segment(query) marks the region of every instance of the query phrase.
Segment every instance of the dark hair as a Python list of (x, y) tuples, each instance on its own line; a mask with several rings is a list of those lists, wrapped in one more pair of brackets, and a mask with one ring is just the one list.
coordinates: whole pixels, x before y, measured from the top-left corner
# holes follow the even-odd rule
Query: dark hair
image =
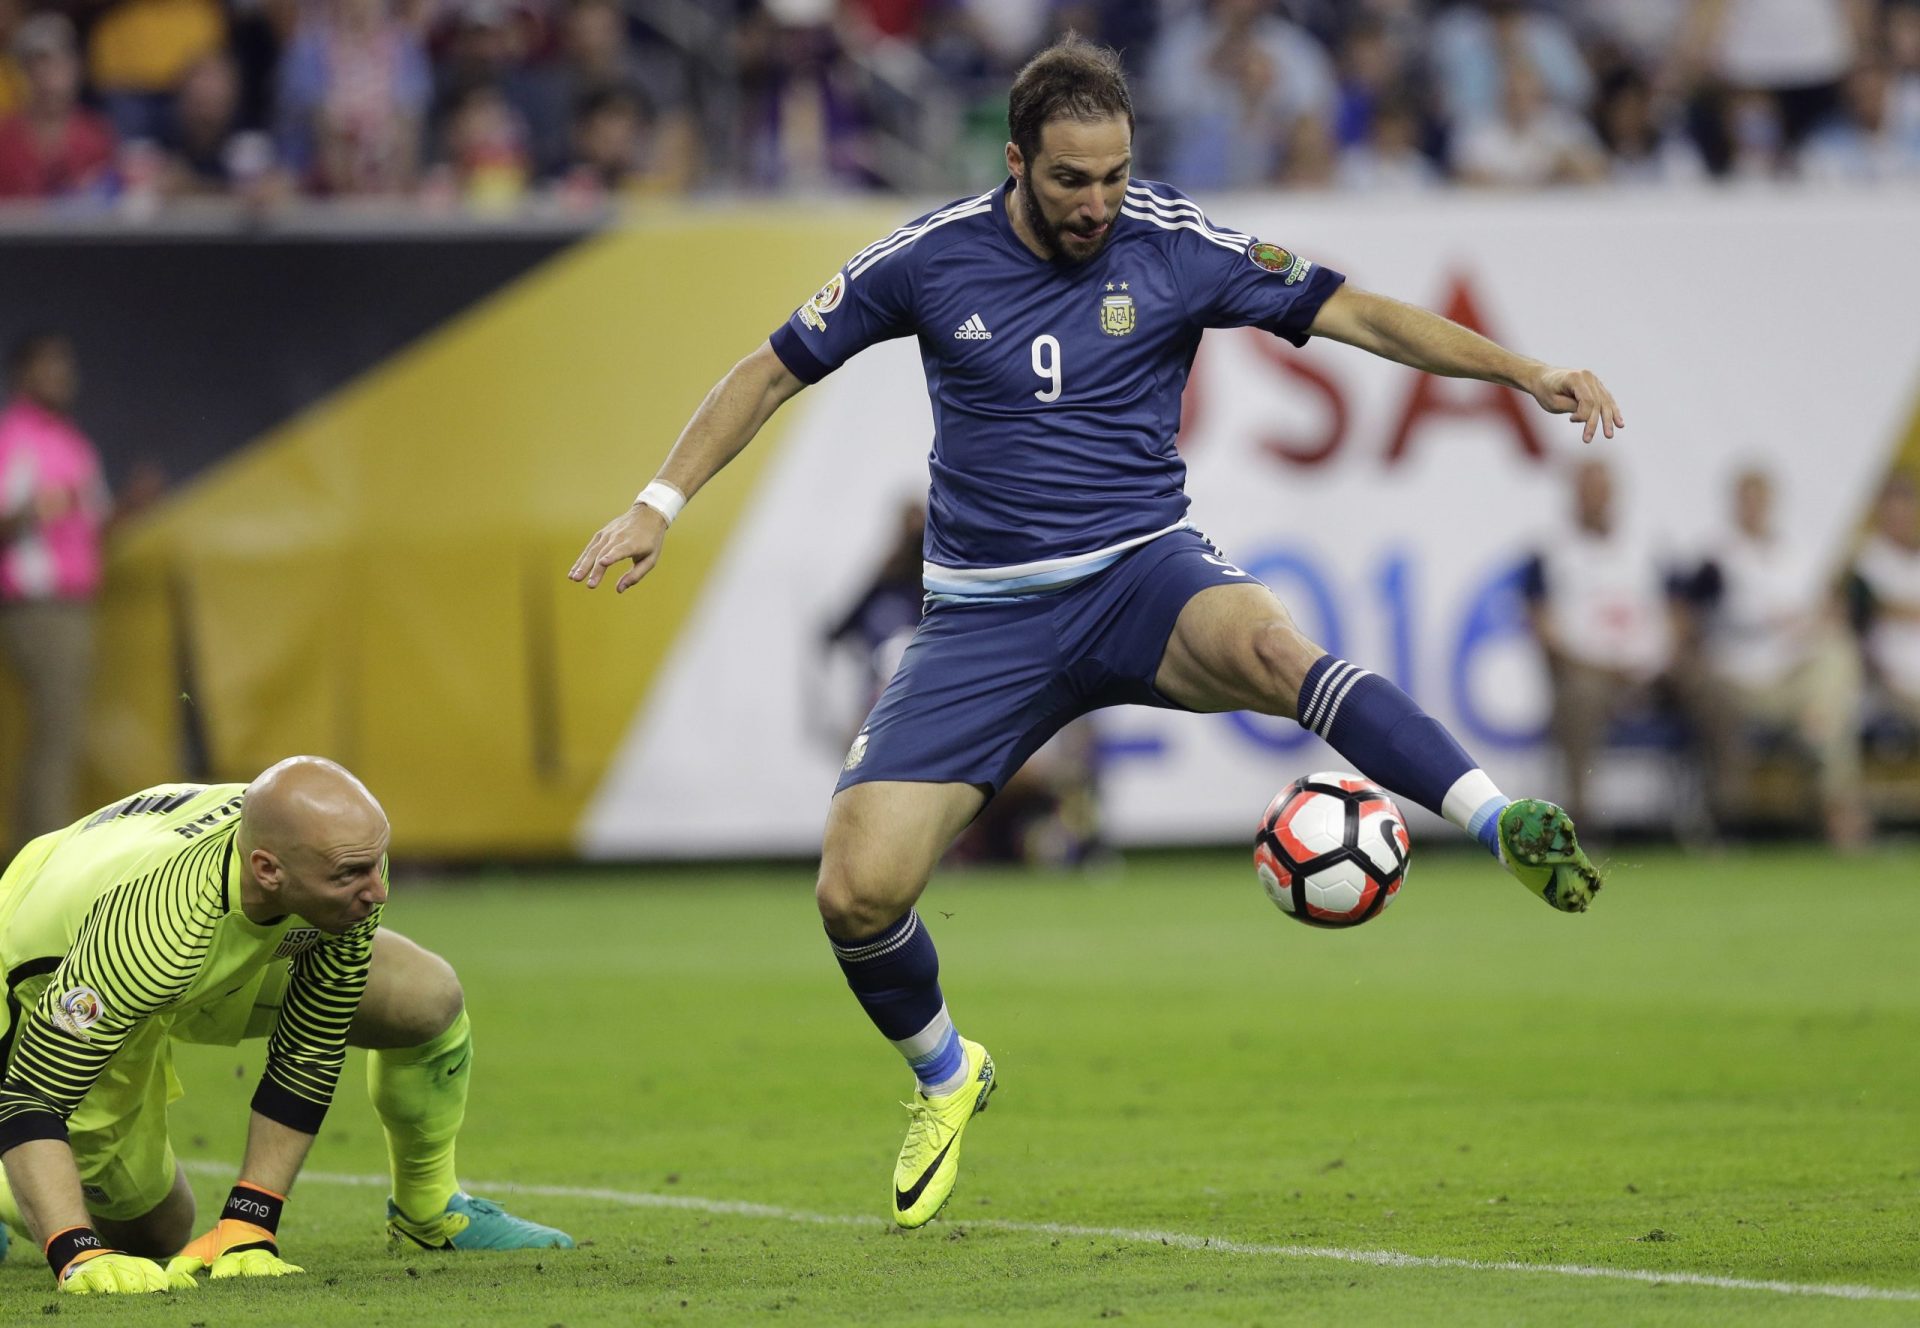
[(15, 379), (45, 352), (58, 348), (71, 349), (71, 339), (65, 332), (54, 329), (36, 329), (18, 337), (7, 350), (6, 367), (9, 379)]
[(1134, 125), (1134, 112), (1121, 60), (1117, 52), (1071, 32), (1033, 57), (1017, 75), (1009, 98), (1009, 135), (1023, 158), (1030, 163), (1037, 154), (1044, 126), (1057, 119), (1093, 121), (1124, 115), (1131, 133)]
[(633, 89), (616, 84), (602, 84), (588, 88), (576, 98), (573, 108), (573, 120), (576, 125), (584, 125), (600, 115), (609, 111), (629, 112), (644, 125), (651, 118), (650, 109)]

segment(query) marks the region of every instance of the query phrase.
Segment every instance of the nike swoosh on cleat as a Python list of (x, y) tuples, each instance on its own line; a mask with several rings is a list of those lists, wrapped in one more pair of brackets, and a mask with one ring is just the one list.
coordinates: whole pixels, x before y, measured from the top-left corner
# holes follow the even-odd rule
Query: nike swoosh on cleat
[(459, 1073), (459, 1071), (465, 1067), (471, 1055), (463, 1057), (457, 1064), (446, 1071), (446, 1076), (450, 1078)]
[(437, 1244), (431, 1243), (398, 1225), (389, 1223), (389, 1229), (396, 1234), (412, 1242), (423, 1249), (436, 1251), (449, 1249), (453, 1248), (449, 1242), (444, 1242)]
[(916, 1203), (958, 1137), (957, 1131), (909, 1190), (903, 1191), (896, 1190), (896, 1210), (904, 1213)]

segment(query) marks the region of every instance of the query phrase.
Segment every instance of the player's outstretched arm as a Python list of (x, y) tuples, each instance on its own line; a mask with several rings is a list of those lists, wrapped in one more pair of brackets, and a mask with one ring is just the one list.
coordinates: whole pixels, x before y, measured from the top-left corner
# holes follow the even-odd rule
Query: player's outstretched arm
[(786, 368), (768, 343), (763, 343), (716, 384), (689, 421), (654, 480), (629, 508), (597, 531), (567, 575), (596, 589), (608, 569), (630, 559), (633, 566), (616, 582), (615, 592), (623, 592), (644, 577), (657, 562), (667, 529), (682, 504), (748, 445), (778, 408), (806, 385)]
[(1606, 386), (1590, 370), (1559, 368), (1518, 355), (1467, 328), (1429, 311), (1347, 285), (1336, 290), (1319, 309), (1308, 331), (1433, 374), (1481, 379), (1526, 391), (1548, 412), (1568, 415), (1583, 427), (1583, 442), (1591, 442), (1598, 431), (1610, 438), (1625, 420)]

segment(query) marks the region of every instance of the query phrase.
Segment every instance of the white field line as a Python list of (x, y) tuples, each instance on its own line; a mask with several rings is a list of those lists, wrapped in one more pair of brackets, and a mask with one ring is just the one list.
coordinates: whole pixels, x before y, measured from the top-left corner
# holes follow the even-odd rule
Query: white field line
[[(953, 1220), (954, 1226), (1060, 1237), (1082, 1237), (1276, 1259), (1325, 1260), (1389, 1268), (1442, 1269), (1548, 1274), (1559, 1276), (1854, 1300), (1920, 1303), (1920, 1291), (1845, 1284), (1802, 1283), (1729, 1277), (1678, 1271), (1658, 1271), (1569, 1264), (1547, 1264), (1416, 1255), (1388, 1251), (1258, 1243), (1166, 1231), (1012, 1220), (967, 1218)], [(752, 1202), (585, 1187), (497, 1182), (473, 1182), (476, 1192), (595, 1201), (632, 1207), (689, 1211), (721, 1216), (761, 1218), (808, 1225), (888, 1230), (892, 1224), (876, 1217), (814, 1213)], [(387, 1189), (387, 1175), (303, 1172), (301, 1179), (308, 1183)], [(232, 1164), (196, 1161), (183, 1164), (188, 1171), (232, 1175)]]

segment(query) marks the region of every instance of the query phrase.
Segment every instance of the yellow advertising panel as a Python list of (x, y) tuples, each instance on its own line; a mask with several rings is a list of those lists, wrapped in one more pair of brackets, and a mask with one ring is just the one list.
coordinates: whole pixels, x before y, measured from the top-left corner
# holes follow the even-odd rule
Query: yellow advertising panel
[(585, 540), (648, 480), (702, 396), (854, 250), (894, 223), (890, 215), (845, 213), (810, 225), (767, 225), (736, 214), (645, 221), (580, 243), (228, 459), (124, 533), (112, 552), (86, 793), (89, 806), (133, 786), (182, 775), (198, 747), (211, 778), (243, 779), (291, 752), (320, 752), (349, 763), (387, 805), (400, 851), (427, 855), (556, 854), (571, 850), (573, 828), (783, 430), (781, 419), (684, 513), (643, 595), (589, 594), (563, 577)]

